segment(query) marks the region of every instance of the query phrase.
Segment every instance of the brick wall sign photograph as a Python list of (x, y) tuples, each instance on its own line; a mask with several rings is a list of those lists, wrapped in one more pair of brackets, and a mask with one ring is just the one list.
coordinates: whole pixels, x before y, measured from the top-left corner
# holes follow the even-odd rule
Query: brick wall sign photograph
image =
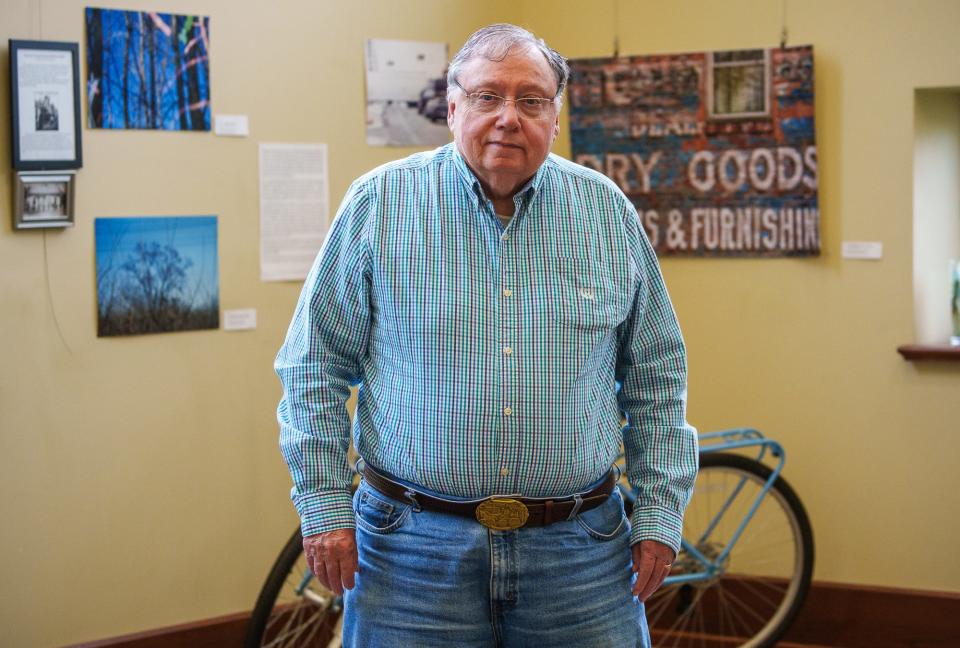
[(574, 161), (603, 173), (613, 180), (634, 203), (649, 238), (660, 255), (761, 257), (816, 256), (820, 250), (817, 155), (814, 132), (814, 83), (812, 46), (573, 60), (569, 91), (571, 143)]

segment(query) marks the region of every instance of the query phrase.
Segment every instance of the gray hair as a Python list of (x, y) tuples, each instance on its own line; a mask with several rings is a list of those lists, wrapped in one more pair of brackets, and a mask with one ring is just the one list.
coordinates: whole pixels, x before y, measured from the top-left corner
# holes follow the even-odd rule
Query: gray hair
[(458, 86), (458, 75), (465, 63), (479, 56), (496, 62), (503, 61), (514, 47), (532, 48), (542, 54), (555, 75), (558, 86), (556, 98), (560, 98), (569, 78), (569, 67), (565, 58), (547, 45), (545, 41), (524, 28), (506, 23), (499, 23), (484, 27), (474, 32), (450, 62), (447, 75), (447, 98)]

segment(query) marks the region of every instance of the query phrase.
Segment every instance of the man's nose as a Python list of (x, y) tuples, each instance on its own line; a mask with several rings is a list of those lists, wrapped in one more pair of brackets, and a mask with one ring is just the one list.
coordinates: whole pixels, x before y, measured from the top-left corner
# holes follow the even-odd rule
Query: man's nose
[(514, 101), (505, 101), (503, 106), (497, 116), (497, 126), (501, 128), (518, 128), (520, 123), (520, 118), (516, 104)]

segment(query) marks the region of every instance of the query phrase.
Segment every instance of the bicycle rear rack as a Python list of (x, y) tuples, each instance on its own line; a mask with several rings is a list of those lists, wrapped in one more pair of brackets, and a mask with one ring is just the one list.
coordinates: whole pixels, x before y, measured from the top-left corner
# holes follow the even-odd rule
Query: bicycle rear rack
[(756, 455), (751, 459), (762, 463), (768, 452), (777, 461), (775, 467), (771, 468), (771, 473), (722, 551), (715, 556), (708, 556), (699, 548), (707, 546), (707, 540), (744, 487), (747, 478), (742, 478), (698, 539), (693, 543), (684, 538), (681, 539), (681, 547), (691, 559), (702, 566), (703, 571), (668, 576), (667, 583), (687, 583), (701, 581), (715, 577), (724, 571), (725, 561), (781, 472), (785, 462), (785, 452), (782, 446), (776, 441), (766, 438), (760, 431), (753, 428), (732, 428), (703, 434), (699, 436), (701, 454), (746, 450), (756, 448)]

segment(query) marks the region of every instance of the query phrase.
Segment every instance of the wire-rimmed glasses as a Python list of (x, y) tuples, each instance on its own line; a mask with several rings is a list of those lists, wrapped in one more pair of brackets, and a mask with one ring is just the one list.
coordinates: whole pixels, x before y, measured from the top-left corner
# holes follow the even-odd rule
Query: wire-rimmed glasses
[(457, 82), (452, 83), (466, 94), (471, 109), (481, 114), (499, 114), (508, 102), (513, 102), (519, 115), (525, 118), (534, 119), (542, 119), (550, 117), (552, 113), (551, 108), (554, 104), (556, 98), (547, 98), (535, 96), (526, 96), (512, 99), (503, 97), (490, 92), (483, 91), (479, 92), (470, 92)]

